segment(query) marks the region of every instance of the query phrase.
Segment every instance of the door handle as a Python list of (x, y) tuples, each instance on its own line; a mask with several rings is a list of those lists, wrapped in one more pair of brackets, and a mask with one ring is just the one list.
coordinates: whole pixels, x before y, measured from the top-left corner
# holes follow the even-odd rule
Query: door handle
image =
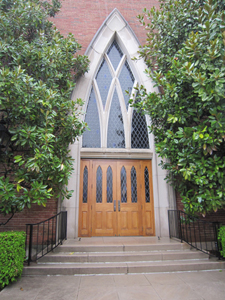
[(114, 213), (116, 210), (116, 200), (114, 200)]
[(120, 211), (120, 200), (118, 200), (118, 211)]

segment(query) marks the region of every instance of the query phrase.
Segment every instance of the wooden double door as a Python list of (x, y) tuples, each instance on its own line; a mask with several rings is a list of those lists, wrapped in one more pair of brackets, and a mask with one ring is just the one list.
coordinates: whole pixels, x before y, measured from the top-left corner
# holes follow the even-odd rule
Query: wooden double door
[(79, 236), (129, 236), (154, 235), (154, 211), (152, 181), (152, 173), (151, 160), (135, 160), (91, 159), (81, 159), (81, 166), (79, 216)]

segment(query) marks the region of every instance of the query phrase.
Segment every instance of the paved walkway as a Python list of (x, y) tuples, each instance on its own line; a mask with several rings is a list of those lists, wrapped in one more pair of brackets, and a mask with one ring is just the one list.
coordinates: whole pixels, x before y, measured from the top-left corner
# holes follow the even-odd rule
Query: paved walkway
[(104, 275), (82, 276), (43, 276), (23, 277), (17, 282), (12, 284), (0, 292), (0, 300), (54, 300), (58, 299), (63, 300), (204, 300), (225, 300), (225, 270), (219, 270), (217, 271), (171, 273), (138, 274), (120, 275)]

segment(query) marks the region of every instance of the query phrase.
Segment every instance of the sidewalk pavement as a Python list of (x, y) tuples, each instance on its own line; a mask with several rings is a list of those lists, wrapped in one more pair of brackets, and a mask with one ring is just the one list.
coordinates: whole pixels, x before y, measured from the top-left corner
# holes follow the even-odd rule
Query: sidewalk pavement
[(28, 276), (23, 277), (16, 282), (5, 288), (0, 294), (0, 300), (54, 300), (58, 299), (63, 300), (204, 300), (225, 300), (225, 270), (217, 270), (215, 271), (185, 272), (177, 273), (162, 273), (140, 274), (114, 275), (99, 275), (77, 276)]

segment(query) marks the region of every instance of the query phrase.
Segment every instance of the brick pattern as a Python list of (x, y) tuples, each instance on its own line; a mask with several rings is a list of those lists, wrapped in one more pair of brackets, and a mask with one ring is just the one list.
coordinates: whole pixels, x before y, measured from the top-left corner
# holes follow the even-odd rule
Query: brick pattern
[(141, 45), (145, 44), (146, 37), (146, 33), (144, 29), (140, 24), (137, 18), (137, 15), (141, 14), (144, 8), (150, 9), (154, 6), (159, 8), (159, 2), (156, 0), (152, 0), (148, 1), (144, 0), (139, 1), (135, 0), (126, 1), (122, 0), (111, 1), (107, 0), (85, 0), (81, 1), (69, 0), (64, 0), (62, 3), (62, 7), (60, 13), (56, 17), (52, 19), (53, 22), (63, 35), (66, 36), (71, 32), (82, 46), (82, 50), (79, 54), (83, 54), (87, 48), (97, 31), (108, 16), (116, 7), (128, 23), (136, 35)]
[[(199, 217), (203, 220), (213, 222), (219, 222), (225, 225), (225, 210), (223, 209), (221, 209), (216, 212), (208, 213), (205, 217), (201, 216)], [(181, 210), (183, 211), (184, 209), (181, 197), (179, 193), (177, 192), (176, 192), (177, 210)]]
[[(32, 205), (31, 209), (29, 209), (25, 208), (22, 212), (16, 213), (10, 221), (4, 226), (0, 226), (0, 231), (9, 231), (11, 230), (26, 231), (26, 225), (24, 225), (30, 223), (32, 224), (40, 222), (45, 220), (57, 214), (57, 200), (51, 199), (52, 200), (48, 200), (46, 207), (40, 206), (36, 204), (32, 204)], [(0, 214), (0, 223), (5, 222), (6, 222), (11, 215), (4, 216)]]

